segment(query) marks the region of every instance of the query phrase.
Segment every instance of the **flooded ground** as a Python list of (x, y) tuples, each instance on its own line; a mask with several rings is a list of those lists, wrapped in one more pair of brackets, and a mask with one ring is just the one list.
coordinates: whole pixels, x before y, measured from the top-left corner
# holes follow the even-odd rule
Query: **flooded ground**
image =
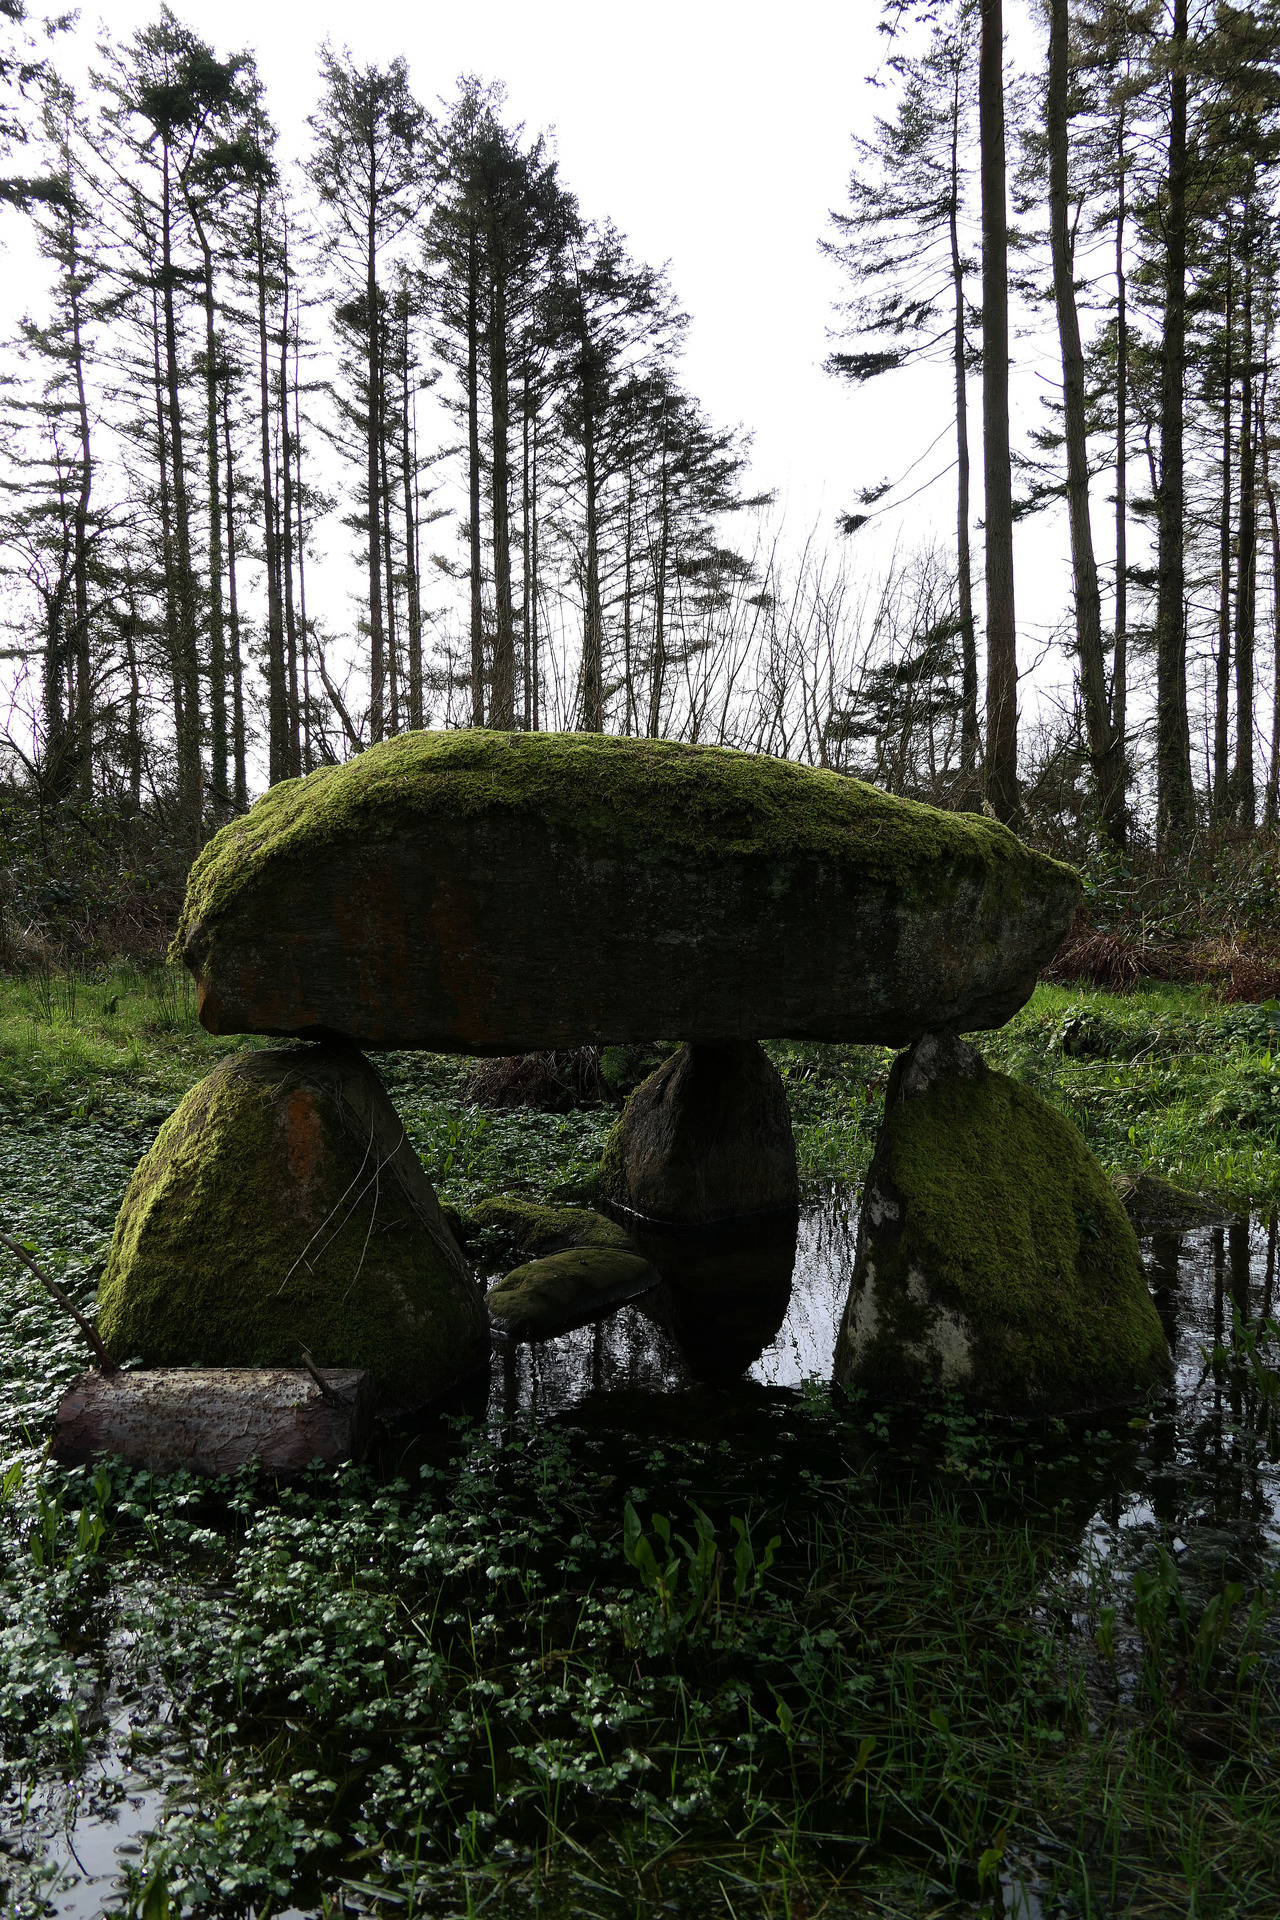
[[(752, 1422), (787, 1423), (786, 1409), (825, 1384), (853, 1262), (857, 1221), (847, 1196), (838, 1190), (770, 1233), (714, 1244), (669, 1236), (644, 1248), (665, 1275), (661, 1288), (601, 1321), (540, 1345), (498, 1347), (487, 1392), (470, 1409), (497, 1439), (533, 1422), (595, 1431), (602, 1469), (628, 1452), (634, 1436), (736, 1432), (725, 1474), (741, 1486), (756, 1473)], [(1149, 1231), (1141, 1241), (1150, 1284), (1176, 1359), (1176, 1384), (1150, 1413), (1081, 1438), (1061, 1426), (1037, 1443), (1063, 1462), (1065, 1527), (1086, 1583), (1099, 1592), (1166, 1542), (1180, 1565), (1183, 1590), (1211, 1594), (1225, 1582), (1268, 1580), (1280, 1545), (1280, 1479), (1273, 1421), (1243, 1418), (1253, 1333), (1272, 1313), (1276, 1286), (1275, 1222), (1225, 1221)], [(96, 1729), (81, 1769), (30, 1791), (22, 1808), (9, 1801), (10, 1846), (38, 1866), (46, 1911), (87, 1920), (138, 1898), (138, 1861), (167, 1801), (154, 1717), (176, 1712), (180, 1689), (172, 1685), (124, 1700), (112, 1690), (111, 1674), (128, 1669), (129, 1646), (107, 1637)], [(1050, 1903), (1035, 1859), (1002, 1871), (1005, 1911), (1031, 1915), (1076, 1911)], [(179, 1774), (195, 1765), (174, 1729)], [(418, 1455), (391, 1447), (396, 1472)]]

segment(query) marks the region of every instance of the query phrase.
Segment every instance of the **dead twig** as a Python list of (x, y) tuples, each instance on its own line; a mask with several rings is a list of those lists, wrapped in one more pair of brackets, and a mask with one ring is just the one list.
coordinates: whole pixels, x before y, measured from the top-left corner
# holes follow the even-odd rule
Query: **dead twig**
[(112, 1360), (95, 1328), (79, 1311), (61, 1286), (49, 1276), (23, 1246), (7, 1234), (0, 1232), (0, 1241), (36, 1276), (52, 1297), (75, 1321), (98, 1360), (101, 1371), (106, 1375), (120, 1371), (118, 1365)]

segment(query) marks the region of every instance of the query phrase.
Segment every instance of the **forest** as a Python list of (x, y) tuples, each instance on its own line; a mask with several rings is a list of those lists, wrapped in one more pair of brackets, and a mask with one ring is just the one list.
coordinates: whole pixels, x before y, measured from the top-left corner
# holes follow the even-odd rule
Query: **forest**
[[(212, 10), (159, 8), (136, 30), (0, 0), (0, 231), (15, 282), (0, 368), (0, 1891), (12, 1920), (696, 1914), (1043, 1920), (1271, 1920), (1280, 1898), (1280, 371), (1280, 4), (1221, 0), (881, 0), (809, 244), (833, 294), (813, 320), (826, 390), (867, 427), (814, 525), (798, 529), (751, 433), (700, 398), (679, 272), (638, 250), (495, 74), (444, 72), (407, 16), (400, 58), (298, 28), (310, 110), (296, 125)], [(274, 1372), (351, 1444), (305, 1454), (200, 1454), (203, 1401)], [(183, 1453), (67, 1441), (87, 1402), (183, 1375)], [(681, 1114), (680, 1151), (643, 1133), (656, 1109)]]

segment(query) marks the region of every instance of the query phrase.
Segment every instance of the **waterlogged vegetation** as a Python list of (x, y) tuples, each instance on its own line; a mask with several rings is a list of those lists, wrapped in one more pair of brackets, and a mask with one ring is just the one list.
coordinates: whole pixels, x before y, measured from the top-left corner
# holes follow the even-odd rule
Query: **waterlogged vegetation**
[[(0, 1267), (0, 1859), (9, 1911), (496, 1913), (1271, 1915), (1280, 1907), (1277, 1517), (1280, 1343), (1267, 1215), (1280, 1197), (1280, 1123), (1273, 1012), (1170, 988), (1125, 997), (1045, 988), (985, 1052), (1071, 1113), (1108, 1166), (1157, 1172), (1254, 1210), (1261, 1222), (1155, 1237), (1149, 1269), (1180, 1363), (1175, 1397), (1085, 1431), (988, 1425), (945, 1402), (913, 1422), (803, 1386), (698, 1386), (592, 1395), (540, 1419), (465, 1404), (383, 1440), (372, 1460), (280, 1490), (251, 1474), (223, 1482), (56, 1469), (43, 1458), (51, 1411), (82, 1359), (77, 1336), (7, 1255)], [(229, 1048), (201, 1034), (179, 975), (116, 972), (0, 981), (0, 1224), (37, 1247), (82, 1304), (90, 1304), (123, 1185), (166, 1112)], [(585, 1203), (612, 1106), (557, 1115), (467, 1105), (465, 1062), (386, 1055), (380, 1065), (442, 1197), (464, 1210), (496, 1190)], [(878, 1050), (780, 1046), (811, 1215), (843, 1222), (872, 1147), (889, 1055)]]

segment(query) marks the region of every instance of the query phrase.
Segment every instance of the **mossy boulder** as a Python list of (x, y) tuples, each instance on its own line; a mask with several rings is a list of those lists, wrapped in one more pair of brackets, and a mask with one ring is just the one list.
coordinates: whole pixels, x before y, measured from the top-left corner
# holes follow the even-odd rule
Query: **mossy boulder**
[(201, 1021), (211, 1031), (347, 1037), (364, 1045), (512, 1055), (593, 1045), (647, 1043), (663, 1032), (709, 1042), (769, 1037), (901, 1043), (940, 1023), (972, 1028), (1000, 1025), (1024, 1003), (1071, 920), (1080, 894), (1077, 877), (988, 818), (933, 810), (827, 771), (726, 749), (604, 736), (474, 732), (400, 734), (343, 764), (271, 787), (250, 812), (218, 833), (194, 863), (175, 947), (197, 980)]
[(607, 1248), (635, 1251), (627, 1232), (616, 1222), (593, 1210), (540, 1203), (521, 1196), (507, 1195), (487, 1198), (468, 1211), (460, 1223), (468, 1245), (483, 1235), (488, 1240), (507, 1245), (531, 1259), (574, 1247)]
[(350, 1047), (321, 1046), (233, 1055), (186, 1095), (138, 1167), (121, 1206), (100, 1290), (99, 1327), (113, 1357), (139, 1356), (146, 1366), (297, 1366), (304, 1345), (320, 1366), (368, 1368), (382, 1407), (411, 1408), (437, 1396), (486, 1362), (489, 1335), (482, 1298), (379, 1077), (366, 1058)]
[(661, 1278), (656, 1269), (634, 1252), (614, 1246), (588, 1246), (572, 1248), (540, 1258), (513, 1270), (491, 1288), (484, 1301), (495, 1333), (515, 1341), (533, 1341), (551, 1337), (598, 1319), (657, 1287)]
[(726, 1045), (684, 1045), (631, 1094), (603, 1149), (598, 1188), (606, 1203), (651, 1220), (691, 1226), (797, 1207), (799, 1194), (796, 1154), (785, 1090), (776, 1068), (755, 1042)]
[(979, 1055), (953, 1034), (928, 1034), (896, 1062), (886, 1092), (886, 1114), (864, 1191), (855, 1270), (836, 1346), (835, 1384), (910, 1402), (933, 1384), (956, 1389), (977, 1403), (1009, 1415), (1054, 1415), (1133, 1402), (1166, 1382), (1171, 1367), (1166, 1339), (1145, 1282), (1137, 1241), (1117, 1193), (1076, 1129), (1032, 1090), (987, 1067)]

